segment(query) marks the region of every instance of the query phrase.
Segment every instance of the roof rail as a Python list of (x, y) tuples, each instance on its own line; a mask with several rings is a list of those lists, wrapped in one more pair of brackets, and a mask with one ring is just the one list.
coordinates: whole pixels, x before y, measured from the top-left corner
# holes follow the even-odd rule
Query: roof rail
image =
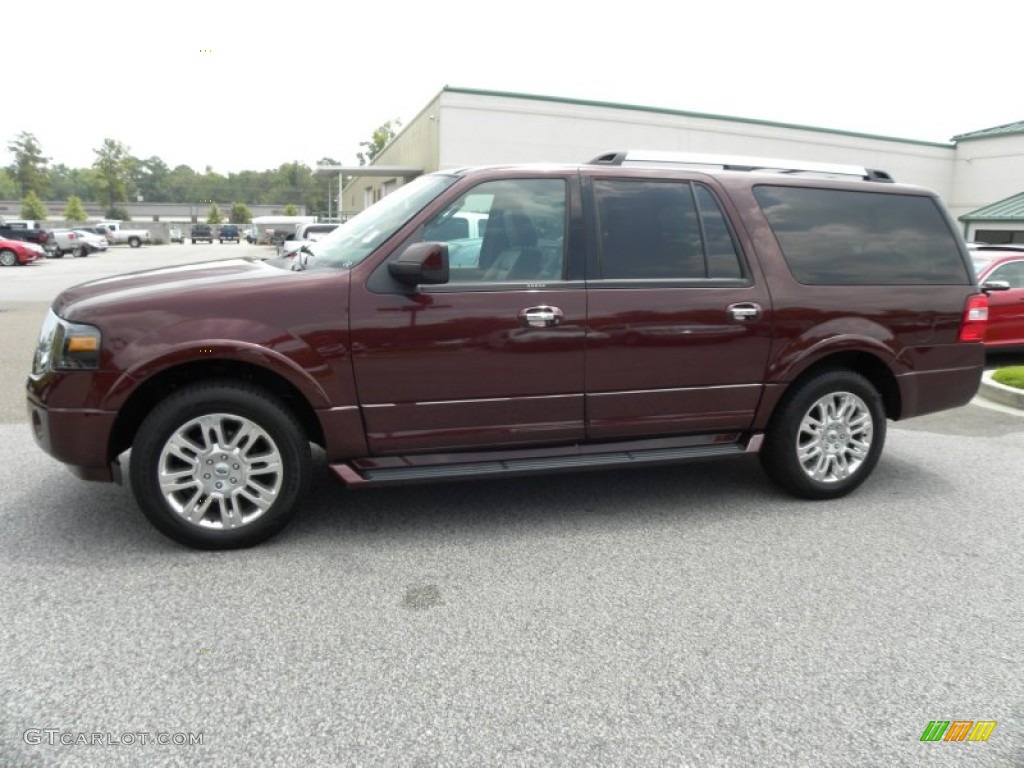
[(627, 166), (679, 166), (742, 171), (761, 171), (797, 175), (856, 177), (864, 180), (884, 182), (893, 182), (891, 175), (885, 171), (858, 166), (783, 159), (662, 151), (630, 150), (604, 153), (591, 160), (589, 164)]

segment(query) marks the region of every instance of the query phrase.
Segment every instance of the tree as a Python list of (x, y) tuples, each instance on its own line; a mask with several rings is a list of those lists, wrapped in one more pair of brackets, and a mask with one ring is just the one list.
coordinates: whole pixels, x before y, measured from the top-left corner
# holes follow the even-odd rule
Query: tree
[(81, 200), (77, 195), (71, 195), (67, 201), (67, 207), (63, 217), (70, 222), (82, 222), (87, 221), (88, 217)]
[(18, 198), (20, 194), (17, 182), (6, 169), (0, 168), (0, 200), (13, 200)]
[(106, 218), (115, 221), (131, 221), (131, 216), (127, 209), (120, 205), (111, 205), (106, 211)]
[(214, 225), (220, 225), (223, 221), (223, 217), (216, 203), (213, 203), (210, 208), (207, 217), (207, 223)]
[(106, 138), (100, 148), (93, 151), (97, 156), (93, 166), (97, 173), (98, 196), (111, 208), (117, 203), (127, 201), (127, 189), (131, 173), (136, 161), (130, 156), (129, 148), (122, 143), (112, 139)]
[(20, 186), (22, 195), (27, 196), (30, 192), (40, 196), (45, 192), (47, 185), (47, 165), (49, 158), (44, 157), (38, 141), (32, 133), (22, 132), (8, 144), (8, 149), (14, 157), (14, 163), (11, 167), (12, 174)]
[(229, 223), (240, 224), (248, 224), (251, 220), (251, 213), (248, 207), (243, 203), (235, 202), (232, 207), (229, 218)]
[(132, 181), (145, 202), (174, 202), (168, 198), (168, 186), (167, 181), (170, 174), (170, 169), (162, 159), (156, 156), (143, 160), (136, 160)]
[(287, 204), (282, 211), (282, 215), (289, 216), (294, 216), (298, 215), (298, 210), (294, 204)]
[(361, 166), (371, 163), (395, 136), (401, 127), (401, 120), (397, 119), (387, 121), (374, 131), (371, 140), (360, 142), (360, 147), (366, 147), (366, 152), (357, 152), (357, 157)]
[(21, 215), (23, 219), (36, 220), (42, 221), (48, 218), (48, 212), (45, 206), (38, 196), (35, 191), (29, 191), (22, 201), (22, 211)]

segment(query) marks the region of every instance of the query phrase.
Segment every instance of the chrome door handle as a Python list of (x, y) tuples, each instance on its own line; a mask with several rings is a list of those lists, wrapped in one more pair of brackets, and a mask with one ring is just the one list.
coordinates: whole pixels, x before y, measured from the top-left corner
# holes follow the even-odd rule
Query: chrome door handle
[(755, 320), (760, 317), (762, 310), (760, 304), (752, 303), (743, 303), (733, 304), (727, 307), (727, 310), (731, 315), (734, 320), (745, 322)]
[(556, 307), (546, 306), (540, 306), (523, 309), (518, 314), (518, 318), (521, 324), (527, 327), (534, 328), (543, 328), (556, 326), (561, 323), (564, 318), (564, 314), (562, 310)]

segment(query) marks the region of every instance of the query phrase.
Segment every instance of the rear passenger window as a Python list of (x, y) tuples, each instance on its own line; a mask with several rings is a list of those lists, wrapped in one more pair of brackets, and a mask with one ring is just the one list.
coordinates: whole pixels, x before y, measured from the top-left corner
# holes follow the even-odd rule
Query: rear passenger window
[(794, 276), (801, 283), (815, 285), (880, 285), (963, 284), (971, 281), (955, 236), (933, 198), (924, 196), (789, 187), (757, 186), (754, 192)]
[(595, 180), (594, 187), (600, 230), (601, 252), (601, 275), (604, 279), (671, 280), (704, 280), (712, 278), (741, 278), (743, 273), (732, 232), (713, 194), (704, 186), (687, 182), (660, 182), (618, 179), (614, 180)]

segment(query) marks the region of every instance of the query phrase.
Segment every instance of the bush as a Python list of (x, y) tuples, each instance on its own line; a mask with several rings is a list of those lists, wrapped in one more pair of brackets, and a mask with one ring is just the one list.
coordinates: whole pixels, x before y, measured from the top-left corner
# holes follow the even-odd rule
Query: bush
[(109, 208), (106, 213), (106, 218), (117, 221), (131, 221), (131, 216), (127, 210), (120, 206), (114, 205)]
[(993, 375), (993, 380), (1004, 385), (1017, 388), (1024, 389), (1024, 366), (1012, 366), (997, 370)]

